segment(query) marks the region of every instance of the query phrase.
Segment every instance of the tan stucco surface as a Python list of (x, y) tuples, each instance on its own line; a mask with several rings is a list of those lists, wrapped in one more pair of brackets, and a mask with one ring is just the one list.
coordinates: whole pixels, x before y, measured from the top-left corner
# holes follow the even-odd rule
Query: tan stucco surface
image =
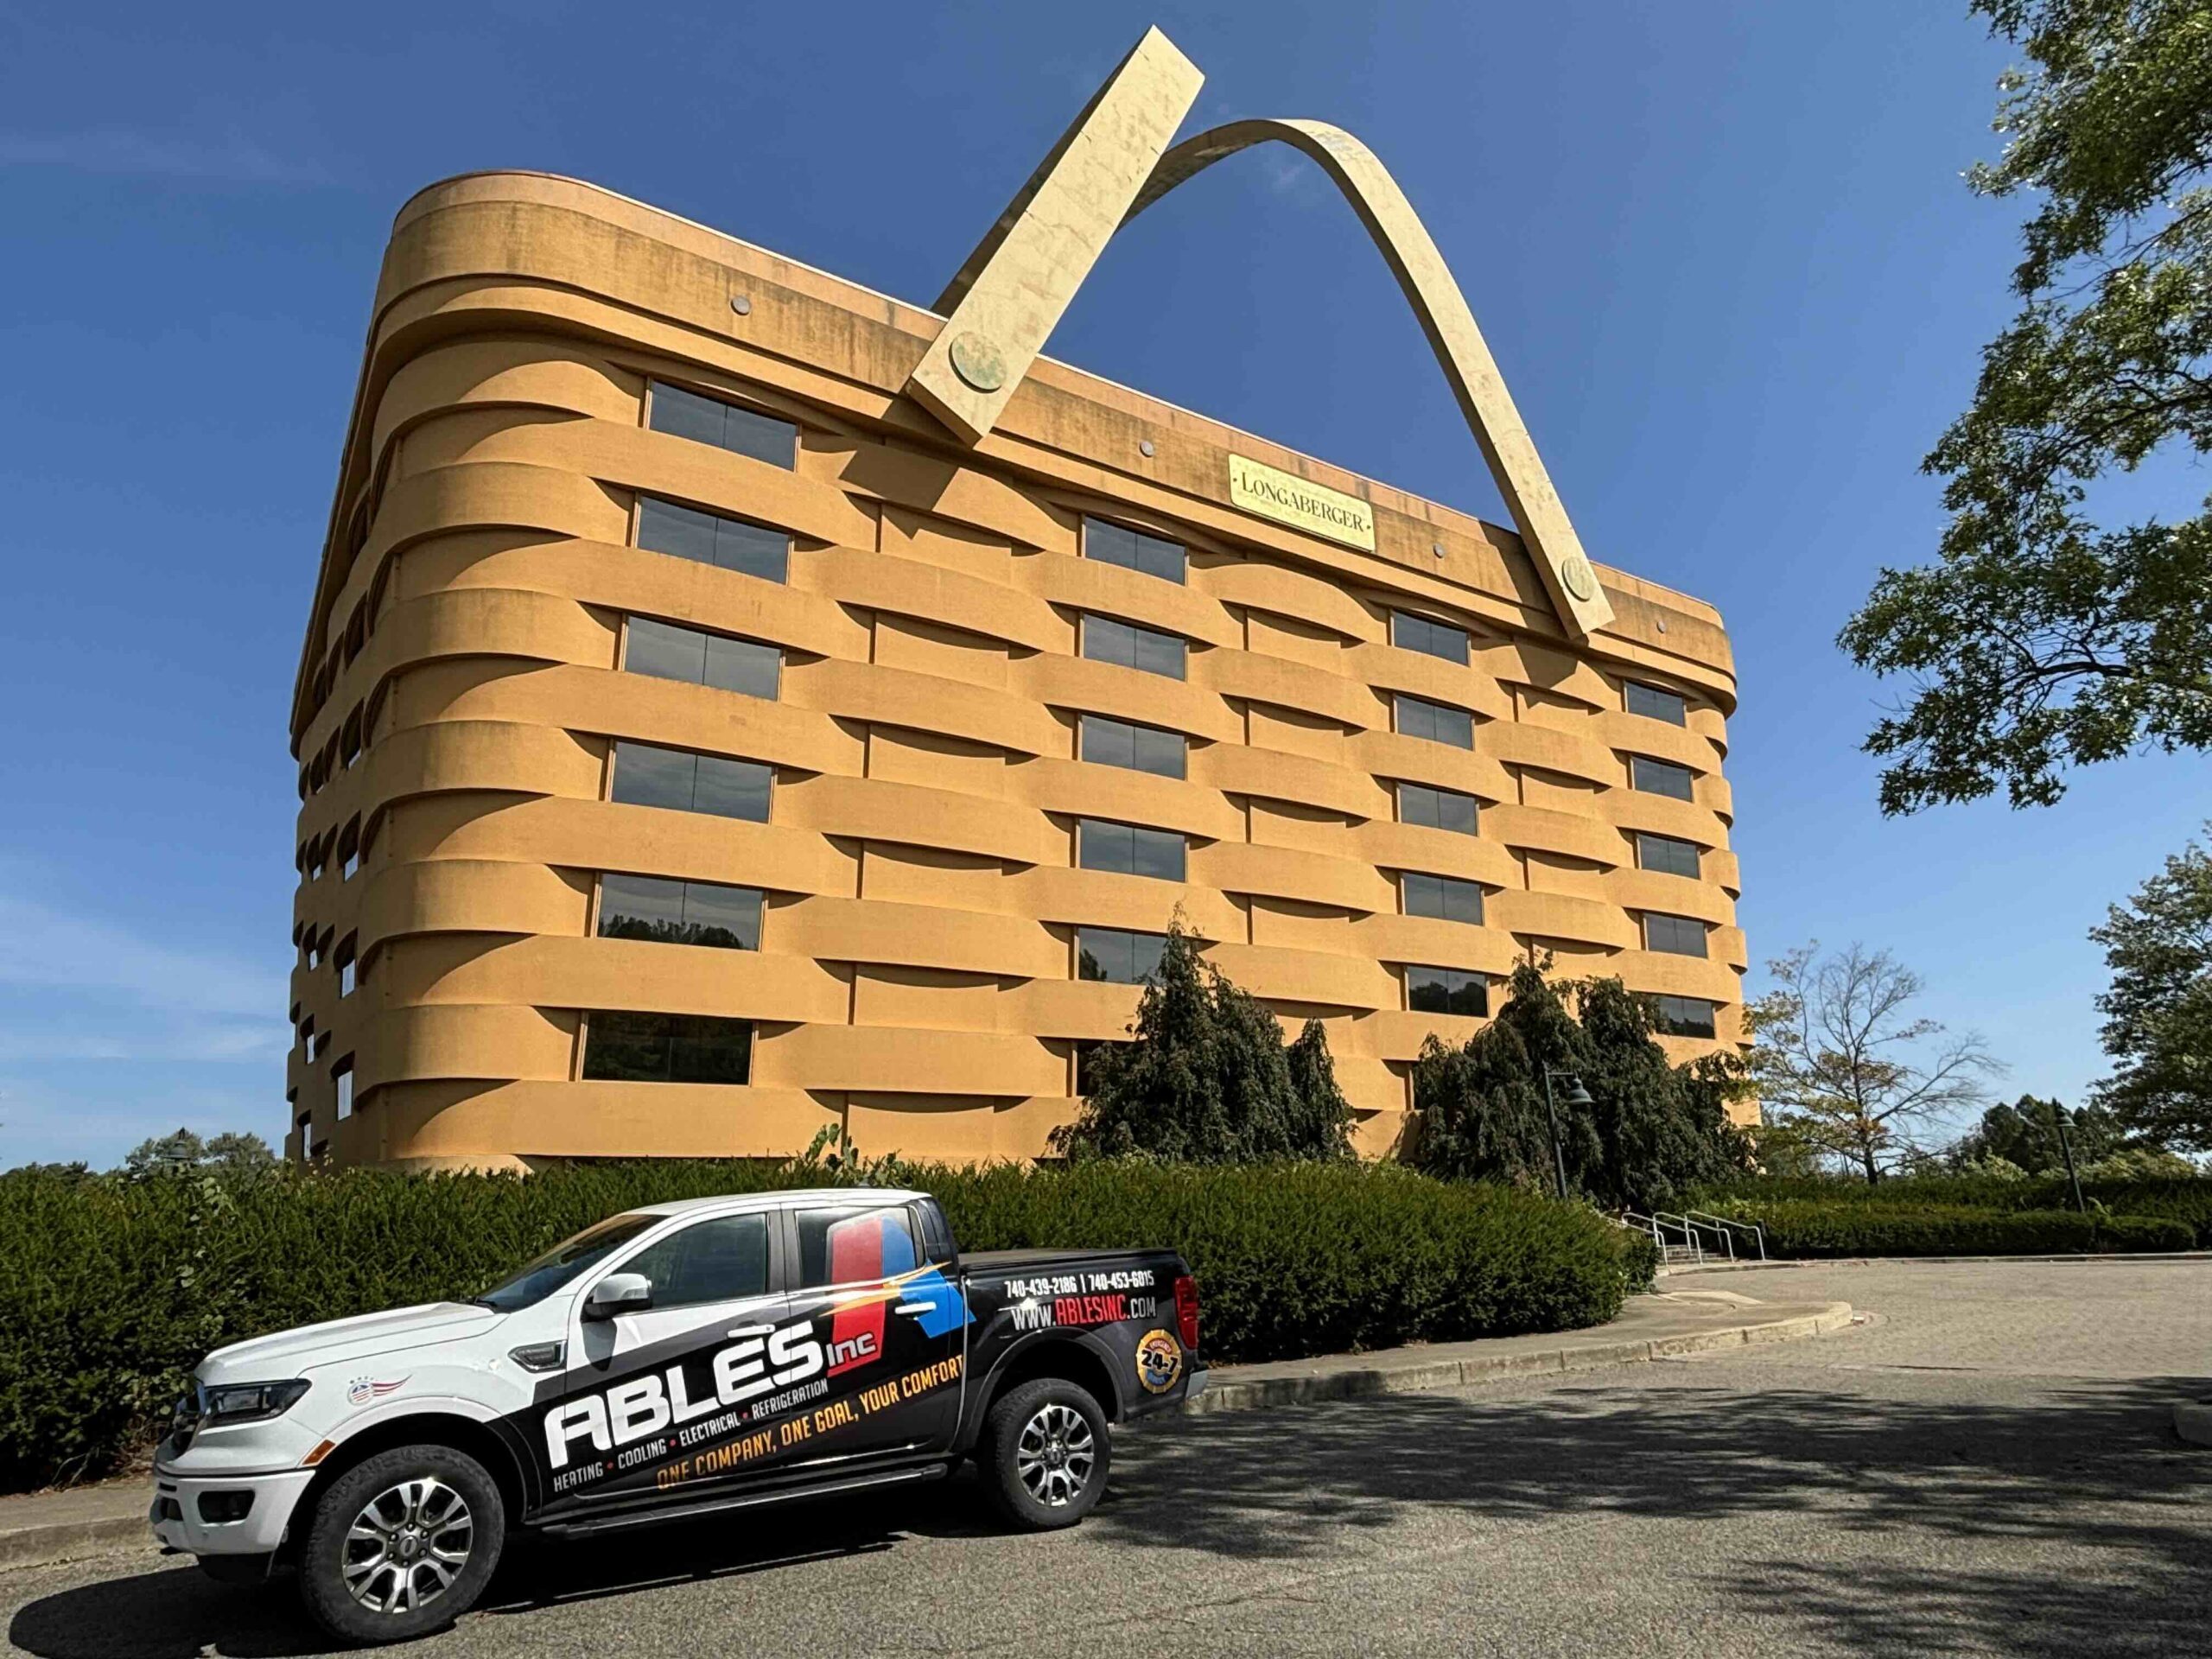
[[(1406, 1011), (1399, 963), (1504, 972), (1528, 956), (1720, 1004), (1720, 1041), (1738, 1035), (1744, 957), (1723, 759), (1734, 679), (1720, 619), (1705, 604), (1599, 566), (1613, 621), (1575, 645), (1515, 535), (1040, 357), (987, 435), (969, 448), (900, 391), (943, 325), (939, 318), (582, 183), (512, 173), (448, 181), (406, 206), (387, 253), (302, 664), (292, 728), (302, 778), (297, 935), (323, 955), (294, 973), (292, 1013), (324, 1046), (289, 1061), (296, 1153), (322, 1145), (339, 1160), (506, 1161), (576, 1154), (785, 1154), (842, 1119), (866, 1153), (1029, 1157), (1072, 1111), (1074, 1044), (1122, 1035), (1138, 992), (1073, 978), (1075, 926), (1162, 930), (1178, 905), (1217, 963), (1293, 1021), (1323, 1018), (1368, 1151), (1387, 1149), (1402, 1127), (1408, 1066), (1428, 1032), (1463, 1038), (1477, 1022)], [(638, 1008), (752, 1018), (757, 1031), (750, 1087), (577, 1081), (580, 1009)], [(593, 885), (601, 871), (678, 875), (766, 889), (762, 949), (755, 954), (590, 937)], [(606, 800), (609, 744), (630, 739), (766, 762), (776, 771), (772, 822), (760, 825)], [(640, 614), (783, 646), (777, 702), (620, 672), (623, 619)], [(631, 547), (633, 500), (642, 492), (789, 530), (794, 550), (782, 586)], [(795, 473), (645, 428), (650, 378), (751, 404), (801, 427)], [(1377, 550), (1362, 553), (1230, 506), (1230, 450), (1369, 502)], [(1073, 821), (1089, 816), (1173, 829), (1191, 836), (1186, 886), (1075, 869)], [(1185, 782), (1076, 760), (1084, 711), (1174, 728), (1192, 740)], [(1186, 682), (1077, 656), (1086, 611), (1176, 632), (1191, 641)], [(1085, 512), (1168, 535), (1191, 550), (1185, 587), (1077, 556)], [(1489, 888), (1482, 927), (1397, 915), (1395, 870), (1464, 875)], [(1483, 802), (1478, 838), (1394, 823), (1391, 779), (1465, 790)], [(1475, 711), (1471, 753), (1392, 733), (1389, 696), (1401, 690)], [(1393, 607), (1458, 623), (1473, 635), (1471, 668), (1389, 645)], [(1713, 923), (1708, 960), (1642, 951), (1637, 912), (1648, 907)], [(1637, 870), (1632, 830), (1686, 836), (1706, 849), (1702, 880)], [(1675, 760), (1697, 772), (1694, 803), (1631, 791), (1630, 753)], [(1687, 693), (1688, 728), (1624, 712), (1624, 676)], [(350, 1055), (357, 1110), (338, 1123), (331, 1064)], [(340, 1000), (333, 958), (352, 939), (360, 987)], [(340, 876), (349, 836), (365, 849), (356, 874)]]

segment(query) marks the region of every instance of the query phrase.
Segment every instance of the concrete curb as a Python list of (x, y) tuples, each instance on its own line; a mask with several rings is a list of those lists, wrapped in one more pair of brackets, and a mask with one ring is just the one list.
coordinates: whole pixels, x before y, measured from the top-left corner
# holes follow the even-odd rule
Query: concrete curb
[(60, 1564), (142, 1543), (151, 1548), (155, 1541), (145, 1516), (143, 1503), (138, 1503), (130, 1515), (0, 1529), (0, 1571)]
[(2212, 1446), (2212, 1398), (2196, 1402), (2177, 1402), (2173, 1412), (2176, 1433), (2184, 1441), (2197, 1446)]
[(2005, 1262), (2045, 1264), (2110, 1264), (2212, 1262), (2212, 1250), (2157, 1253), (2074, 1253), (2048, 1255), (1962, 1255), (1813, 1257), (1745, 1262), (1722, 1262), (1660, 1268), (1657, 1274), (1662, 1278), (1704, 1273), (1827, 1268), (1859, 1265), (1981, 1264)]
[(1828, 1302), (1817, 1313), (1657, 1338), (1585, 1342), (1508, 1354), (1436, 1360), (1409, 1357), (1361, 1367), (1343, 1367), (1263, 1377), (1242, 1378), (1217, 1370), (1203, 1395), (1185, 1408), (1187, 1414), (1211, 1414), (1388, 1395), (1449, 1389), (1518, 1376), (1575, 1373), (1730, 1348), (1815, 1337), (1849, 1326), (1853, 1318), (1849, 1302)]

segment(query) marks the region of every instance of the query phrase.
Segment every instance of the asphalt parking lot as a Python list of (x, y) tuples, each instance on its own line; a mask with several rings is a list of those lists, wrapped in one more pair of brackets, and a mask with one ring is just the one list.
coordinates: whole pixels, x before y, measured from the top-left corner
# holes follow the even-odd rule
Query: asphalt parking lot
[[(1843, 1298), (1877, 1318), (1849, 1333), (1573, 1377), (1173, 1422), (1122, 1437), (1109, 1497), (1084, 1529), (1049, 1536), (1001, 1535), (967, 1480), (865, 1505), (821, 1503), (721, 1528), (672, 1529), (612, 1544), (540, 1546), (517, 1554), (478, 1612), (413, 1650), (426, 1656), (988, 1653), (1675, 1656), (1820, 1654), (2189, 1655), (2212, 1653), (2212, 1454), (2173, 1437), (2169, 1410), (2177, 1394), (2212, 1392), (2212, 1262), (1840, 1266), (1703, 1275), (1671, 1283), (1778, 1300)], [(0, 1618), (14, 1649), (56, 1659), (299, 1655), (325, 1650), (284, 1590), (227, 1591), (147, 1551), (0, 1575)]]

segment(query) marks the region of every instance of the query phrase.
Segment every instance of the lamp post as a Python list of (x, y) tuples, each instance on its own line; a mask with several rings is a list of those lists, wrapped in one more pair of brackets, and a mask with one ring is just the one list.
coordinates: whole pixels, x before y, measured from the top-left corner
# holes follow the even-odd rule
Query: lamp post
[(2054, 1099), (2051, 1103), (2057, 1135), (2076, 1212), (2086, 1213), (2086, 1203), (2082, 1191), (2067, 1127), (2067, 1109)]
[(1567, 1087), (1564, 1097), (1569, 1106), (1586, 1106), (1594, 1103), (1577, 1074), (1546, 1065), (1543, 1075), (1552, 1147), (1554, 1152), (1559, 1198), (1563, 1201), (1568, 1198), (1568, 1187), (1554, 1094), (1554, 1077), (1563, 1078)]

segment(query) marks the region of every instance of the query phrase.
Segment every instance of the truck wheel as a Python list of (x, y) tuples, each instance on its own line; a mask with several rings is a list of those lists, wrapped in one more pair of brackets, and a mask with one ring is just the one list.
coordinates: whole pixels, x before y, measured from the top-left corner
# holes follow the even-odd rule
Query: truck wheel
[(474, 1605), (492, 1575), (505, 1539), (504, 1507), (497, 1485), (480, 1463), (449, 1446), (416, 1444), (372, 1456), (334, 1481), (317, 1502), (301, 1554), (298, 1575), (302, 1599), (310, 1616), (328, 1632), (350, 1641), (371, 1643), (409, 1639), (448, 1624)]
[(1082, 1520), (1103, 1496), (1111, 1461), (1105, 1414), (1088, 1390), (1061, 1378), (1040, 1378), (1014, 1388), (994, 1404), (986, 1418), (979, 1464), (997, 1506), (1007, 1518), (1027, 1531), (1071, 1527)]

